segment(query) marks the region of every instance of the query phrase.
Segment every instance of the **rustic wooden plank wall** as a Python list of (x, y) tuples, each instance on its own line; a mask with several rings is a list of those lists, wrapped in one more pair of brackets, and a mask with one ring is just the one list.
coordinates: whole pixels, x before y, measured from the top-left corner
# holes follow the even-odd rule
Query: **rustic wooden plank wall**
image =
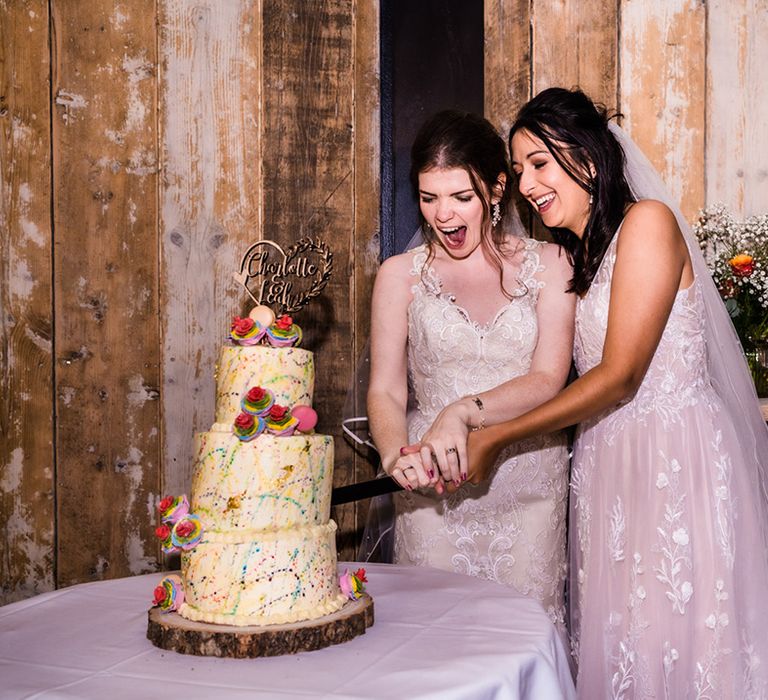
[(91, 0), (82, 3), (52, 2), (53, 73), (52, 122), (54, 243), (53, 257), (55, 365), (57, 585), (143, 573), (156, 567), (151, 502), (160, 481), (159, 401), (160, 391), (158, 304), (156, 88), (157, 68), (154, 12), (141, 2), (116, 5), (109, 0)]
[(163, 176), (160, 186), (161, 209), (159, 227), (163, 382), (162, 387), (163, 495), (188, 492), (193, 464), (193, 432), (209, 429), (214, 417), (214, 367), (220, 344), (226, 336), (231, 315), (239, 312), (243, 297), (232, 278), (238, 262), (250, 243), (261, 238), (262, 195), (261, 146), (261, 18), (257, 1), (221, 3), (215, 0), (167, 0), (159, 5), (161, 159)]
[(765, 78), (765, 67), (768, 63), (768, 0), (711, 0), (707, 3), (706, 82), (706, 203), (722, 202), (744, 217), (763, 213), (768, 209), (768, 94), (768, 82)]
[[(348, 384), (367, 337), (369, 295), (378, 255), (378, 3), (374, 0), (228, 0), (124, 0), (118, 4), (101, 0), (0, 3), (0, 235), (1, 239), (0, 576), (2, 603), (74, 582), (138, 573), (166, 566), (151, 535), (157, 497), (189, 487), (193, 431), (208, 428), (213, 414), (213, 363), (231, 314), (241, 310), (245, 300), (230, 274), (248, 244), (267, 237), (288, 245), (304, 234), (320, 236), (333, 247), (336, 271), (324, 297), (296, 318), (307, 330), (307, 346), (316, 351), (320, 429), (337, 437), (337, 485), (369, 477), (369, 468), (340, 437), (338, 422)], [(744, 215), (766, 210), (768, 88), (759, 73), (768, 52), (768, 0), (615, 0), (486, 0), (485, 113), (505, 132), (520, 102), (549, 84), (580, 85), (598, 99), (625, 112), (625, 124), (680, 194), (690, 218), (705, 202), (721, 201)], [(352, 557), (367, 504), (336, 509), (341, 557)]]
[(53, 441), (54, 437), (52, 368), (51, 197), (51, 158), (48, 78), (50, 71), (48, 0), (25, 3), (24, 13), (7, 3), (0, 4), (0, 523), (0, 604), (52, 589), (55, 582), (55, 514)]

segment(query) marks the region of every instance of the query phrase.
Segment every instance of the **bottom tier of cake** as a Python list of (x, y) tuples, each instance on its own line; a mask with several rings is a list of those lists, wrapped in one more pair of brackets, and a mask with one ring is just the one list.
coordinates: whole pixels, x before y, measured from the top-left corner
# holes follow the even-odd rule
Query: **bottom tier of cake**
[(178, 613), (187, 619), (235, 626), (282, 624), (321, 617), (340, 609), (346, 600), (339, 587), (335, 541), (336, 523), (330, 521), (325, 525), (286, 529), (270, 532), (232, 533), (208, 532), (193, 550), (183, 553), (181, 561), (185, 600)]

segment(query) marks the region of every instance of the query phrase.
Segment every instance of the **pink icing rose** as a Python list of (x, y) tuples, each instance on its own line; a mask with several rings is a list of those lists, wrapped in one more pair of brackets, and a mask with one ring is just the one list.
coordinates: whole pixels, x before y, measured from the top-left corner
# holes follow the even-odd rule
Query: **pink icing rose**
[(166, 496), (159, 502), (158, 507), (159, 512), (163, 512), (169, 509), (173, 503), (174, 499), (172, 496)]
[(262, 401), (265, 395), (265, 390), (261, 387), (256, 386), (250, 389), (247, 394), (247, 398), (249, 402), (256, 403)]
[(237, 417), (235, 420), (235, 426), (240, 429), (244, 431), (249, 431), (253, 427), (254, 421), (254, 416), (250, 414), (242, 412)]
[(187, 520), (183, 520), (176, 525), (176, 530), (177, 534), (181, 537), (187, 537), (194, 531), (195, 527), (193, 523)]
[(281, 315), (277, 320), (275, 324), (280, 330), (286, 331), (290, 329), (293, 324), (293, 320), (291, 316), (287, 315)]
[(232, 332), (239, 336), (243, 336), (249, 333), (253, 328), (255, 324), (254, 320), (248, 317), (242, 318), (238, 316), (235, 316), (232, 323), (231, 328)]
[(275, 404), (271, 408), (269, 412), (270, 417), (273, 421), (278, 422), (282, 421), (286, 416), (289, 412), (289, 408)]
[(154, 590), (153, 605), (158, 606), (165, 601), (167, 595), (166, 590), (163, 585), (158, 585)]

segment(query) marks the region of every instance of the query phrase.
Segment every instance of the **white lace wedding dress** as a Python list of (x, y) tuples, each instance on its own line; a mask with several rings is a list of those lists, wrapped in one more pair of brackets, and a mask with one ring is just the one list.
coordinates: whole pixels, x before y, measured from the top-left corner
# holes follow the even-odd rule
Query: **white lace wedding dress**
[[(700, 698), (765, 698), (768, 673), (767, 554), (757, 546), (756, 494), (749, 492), (743, 466), (729, 456), (738, 453), (738, 431), (709, 383), (703, 323), (703, 303), (698, 279), (691, 287), (678, 293), (660, 343), (641, 386), (632, 399), (579, 426), (573, 460), (571, 507), (571, 594), (572, 646), (579, 665), (577, 688), (580, 698), (653, 698), (678, 700)], [(601, 362), (607, 323), (612, 273), (616, 257), (617, 233), (587, 294), (577, 304), (574, 358), (580, 375)]]
[[(565, 535), (568, 482), (568, 457), (563, 433), (525, 441), (504, 450), (490, 480), (478, 486), (466, 485), (455, 494), (441, 499), (431, 491), (402, 492), (396, 496), (395, 562), (435, 567), (497, 581), (540, 601), (554, 622), (563, 628), (564, 617), (563, 592), (566, 569)], [(524, 239), (525, 253), (519, 276), (520, 288), (487, 326), (477, 325), (454, 301), (449, 290), (445, 291), (434, 269), (427, 265), (427, 251), (423, 245), (413, 250), (413, 298), (408, 311), (408, 350), (409, 378), (416, 405), (408, 414), (409, 441), (417, 443), (443, 407), (463, 396), (477, 394), (528, 372), (537, 340), (536, 303), (541, 286), (540, 242)]]

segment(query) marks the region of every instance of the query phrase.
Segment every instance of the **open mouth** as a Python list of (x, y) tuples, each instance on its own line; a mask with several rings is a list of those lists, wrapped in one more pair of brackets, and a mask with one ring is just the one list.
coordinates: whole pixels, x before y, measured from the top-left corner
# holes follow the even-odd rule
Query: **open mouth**
[(555, 193), (549, 193), (549, 194), (539, 197), (533, 200), (540, 214), (544, 212), (549, 208), (555, 197)]
[(441, 235), (442, 233), (446, 247), (453, 249), (458, 249), (463, 245), (466, 238), (466, 233), (467, 231), (466, 226), (461, 226), (457, 227), (440, 229)]

